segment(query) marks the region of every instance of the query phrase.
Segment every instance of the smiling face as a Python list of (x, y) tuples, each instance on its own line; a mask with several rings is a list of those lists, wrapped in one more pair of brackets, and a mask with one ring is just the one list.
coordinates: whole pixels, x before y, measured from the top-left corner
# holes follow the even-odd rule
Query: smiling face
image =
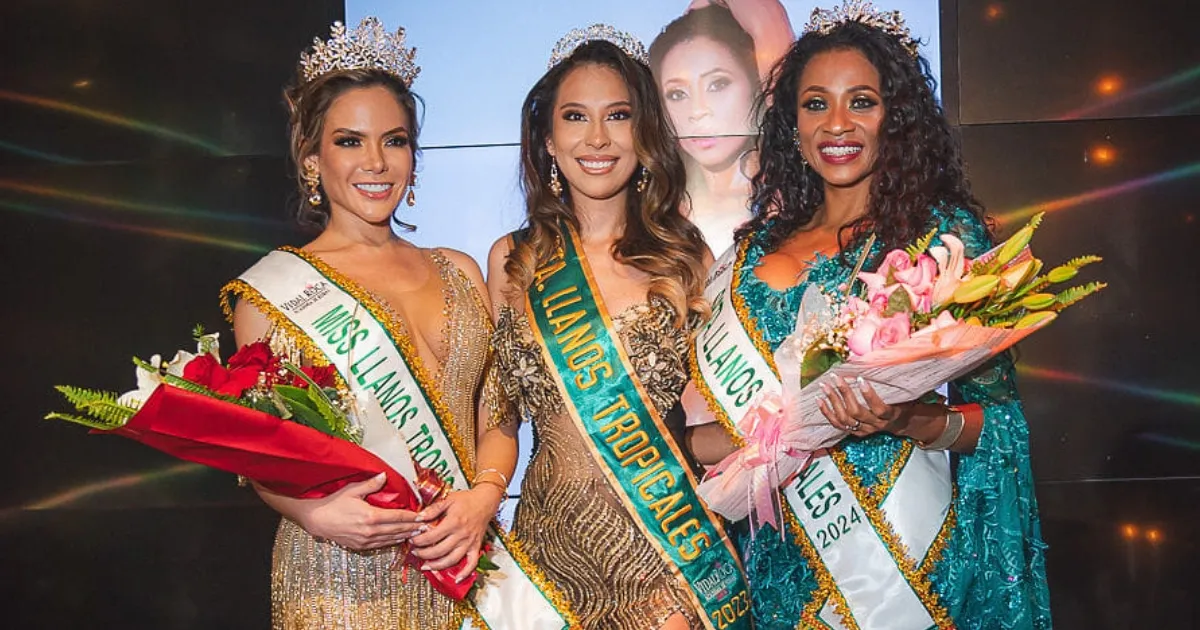
[(554, 105), (551, 133), (547, 141), (547, 150), (556, 161), (573, 197), (600, 200), (610, 199), (625, 191), (638, 165), (638, 158), (634, 148), (633, 115), (629, 89), (617, 71), (602, 65), (586, 64), (571, 70), (561, 81)]
[(681, 141), (682, 150), (703, 167), (712, 169), (723, 168), (734, 162), (745, 148), (753, 131), (750, 121), (753, 99), (758, 86), (756, 78), (749, 76), (727, 46), (706, 37), (697, 37), (678, 44), (663, 56), (659, 79), (665, 105)]
[(392, 92), (383, 86), (349, 89), (330, 105), (324, 119), (318, 152), (305, 159), (305, 165), (317, 171), (334, 220), (356, 219), (375, 225), (387, 225), (401, 200), (411, 179), (413, 167), (413, 153), (410, 138), (410, 122), (407, 114)]
[(804, 158), (829, 186), (850, 187), (869, 184), (879, 152), (879, 134), (885, 114), (879, 72), (860, 51), (850, 49), (826, 51), (815, 55), (804, 68), (799, 81), (797, 103), (797, 134)]

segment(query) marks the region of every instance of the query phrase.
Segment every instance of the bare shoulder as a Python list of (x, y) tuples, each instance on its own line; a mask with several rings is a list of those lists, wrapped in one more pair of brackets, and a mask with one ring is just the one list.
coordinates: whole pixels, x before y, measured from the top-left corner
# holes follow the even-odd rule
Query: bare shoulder
[(472, 282), (482, 288), (483, 284), (483, 276), (479, 265), (475, 259), (469, 255), (461, 251), (444, 247), (439, 247), (434, 249), (444, 256), (467, 276)]

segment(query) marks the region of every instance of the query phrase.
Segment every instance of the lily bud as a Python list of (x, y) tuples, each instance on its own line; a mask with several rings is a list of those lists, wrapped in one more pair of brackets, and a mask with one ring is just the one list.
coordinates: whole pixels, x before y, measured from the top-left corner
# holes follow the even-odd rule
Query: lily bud
[(1075, 277), (1078, 273), (1078, 269), (1069, 265), (1062, 265), (1051, 270), (1047, 275), (1047, 279), (1052, 283), (1059, 283), (1067, 281)]
[(1030, 259), (1011, 267), (1001, 273), (1001, 277), (1002, 283), (1005, 289), (1010, 291), (1022, 285), (1033, 274), (1029, 273), (1034, 270), (1036, 259)]
[(1038, 311), (1040, 312), (1029, 313), (1017, 321), (1013, 328), (1018, 329), (1043, 326), (1054, 320), (1058, 315), (1051, 311)]
[(1030, 311), (1039, 311), (1047, 308), (1054, 304), (1056, 297), (1054, 294), (1046, 293), (1035, 293), (1024, 297), (1021, 301), (1021, 306)]
[(999, 285), (1000, 281), (1000, 277), (995, 275), (982, 275), (970, 279), (960, 285), (954, 292), (953, 297), (953, 302), (961, 304), (969, 304), (983, 299), (991, 295)]

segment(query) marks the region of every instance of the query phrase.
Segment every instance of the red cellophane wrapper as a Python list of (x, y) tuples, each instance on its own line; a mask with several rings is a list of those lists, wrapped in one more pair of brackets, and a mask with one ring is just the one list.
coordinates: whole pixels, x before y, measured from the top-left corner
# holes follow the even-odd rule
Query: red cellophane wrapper
[[(178, 458), (247, 477), (274, 492), (287, 496), (307, 499), (324, 497), (351, 483), (367, 480), (383, 471), (387, 477), (384, 487), (366, 498), (368, 503), (381, 508), (419, 511), (423, 505), (402, 476), (381, 459), (354, 443), (331, 436), (309, 427), (252, 409), (163, 384), (152, 394), (138, 412), (122, 427), (109, 431), (93, 431), (122, 435)], [(474, 582), (474, 572), (460, 583), (453, 576), (462, 570), (465, 559), (456, 566), (439, 571), (421, 571), (437, 591), (461, 601)]]

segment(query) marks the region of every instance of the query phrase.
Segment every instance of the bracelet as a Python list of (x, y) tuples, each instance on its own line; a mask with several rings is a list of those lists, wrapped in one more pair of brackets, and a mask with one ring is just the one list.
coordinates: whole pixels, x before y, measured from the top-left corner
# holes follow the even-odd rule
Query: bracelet
[(492, 485), (501, 490), (501, 494), (500, 498), (502, 503), (508, 496), (507, 487), (492, 479), (485, 479), (481, 480), (477, 480), (473, 485), (473, 487), (477, 487), (481, 485)]
[(939, 437), (932, 441), (927, 443), (917, 442), (918, 447), (924, 450), (947, 450), (955, 443), (962, 434), (965, 423), (964, 414), (955, 407), (948, 407), (947, 411), (945, 427)]
[(502, 488), (507, 495), (507, 490), (509, 483), (508, 476), (496, 469), (492, 468), (487, 468), (477, 472), (474, 479), (475, 484), (481, 483), (480, 477), (488, 473), (493, 473), (499, 476), (503, 480), (503, 484)]

